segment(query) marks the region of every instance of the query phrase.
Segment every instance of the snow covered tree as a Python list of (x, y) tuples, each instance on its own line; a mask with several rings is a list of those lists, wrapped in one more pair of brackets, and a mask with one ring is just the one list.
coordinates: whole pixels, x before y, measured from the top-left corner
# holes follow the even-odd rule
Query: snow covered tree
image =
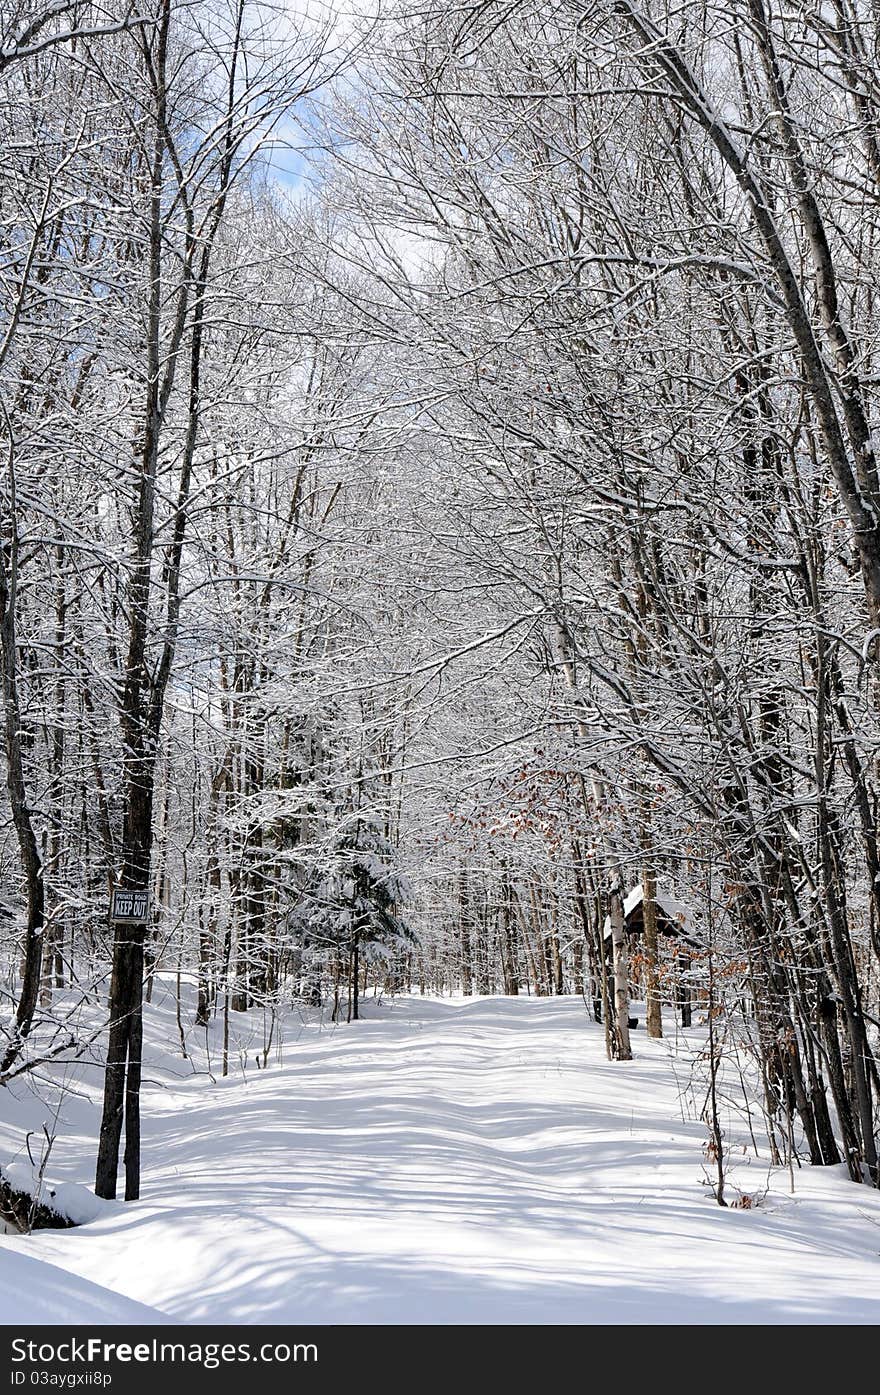
[(302, 919), (309, 946), (326, 951), (331, 947), (338, 961), (346, 966), (348, 1020), (358, 1020), (361, 966), (378, 963), (388, 964), (416, 940), (405, 910), (413, 892), (399, 870), (396, 852), (378, 821), (368, 815), (353, 814), (342, 822), (328, 849), (322, 849), (320, 865), (305, 893), (307, 909)]

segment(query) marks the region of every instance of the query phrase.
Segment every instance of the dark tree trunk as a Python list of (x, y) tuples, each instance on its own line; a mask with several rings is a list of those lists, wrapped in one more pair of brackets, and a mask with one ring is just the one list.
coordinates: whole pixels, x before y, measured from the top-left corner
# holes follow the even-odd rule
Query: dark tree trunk
[(27, 903), (24, 949), (22, 959), (22, 982), (13, 1031), (0, 1065), (0, 1075), (8, 1070), (20, 1054), (32, 1025), (40, 991), (45, 913), (45, 897), (42, 861), (28, 803), (21, 743), (22, 723), (18, 683), (18, 660), (16, 627), (18, 540), (14, 478), (10, 465), (10, 504), (11, 538), (0, 540), (0, 655), (2, 659), (2, 688), (4, 705), (7, 782), (11, 811), (25, 883)]
[(105, 1074), (104, 1097), (96, 1171), (95, 1191), (99, 1197), (116, 1199), (119, 1151), (124, 1117), (126, 1128), (125, 1168), (126, 1172), (126, 1199), (137, 1199), (139, 1183), (139, 1107), (136, 1096), (140, 1086), (142, 1027), (143, 928), (121, 925), (116, 927), (110, 994), (110, 1010), (111, 1018)]
[[(129, 631), (121, 711), (124, 758), (124, 800), (121, 886), (135, 889), (149, 889), (154, 782), (164, 691), (147, 663), (156, 486), (160, 433), (170, 382), (160, 385), (160, 350), (162, 305), (163, 171), (166, 118), (165, 62), (171, 13), (170, 0), (163, 0), (151, 67), (156, 105), (156, 121), (152, 153), (147, 264), (149, 273), (146, 346), (147, 370), (143, 436), (136, 499), (132, 563), (128, 599)], [(112, 1199), (116, 1197), (119, 1147), (124, 1109), (126, 1113), (126, 1200), (139, 1196), (139, 1101), (144, 929), (116, 926), (109, 1007), (111, 1020), (95, 1187), (97, 1195)], [(162, 654), (163, 666), (174, 635), (169, 631)]]
[(646, 964), (646, 1031), (650, 1038), (662, 1038), (662, 1013), (658, 972), (657, 875), (651, 866), (643, 870), (643, 910), (644, 944)]
[(678, 978), (677, 985), (681, 1026), (689, 1029), (692, 1025), (692, 1004), (690, 987), (684, 976), (689, 971), (690, 961), (688, 956), (679, 954), (678, 959)]

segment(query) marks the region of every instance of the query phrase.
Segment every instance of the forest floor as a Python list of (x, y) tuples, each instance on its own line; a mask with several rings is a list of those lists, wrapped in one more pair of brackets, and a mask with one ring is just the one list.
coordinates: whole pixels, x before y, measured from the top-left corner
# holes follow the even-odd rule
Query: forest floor
[[(742, 1151), (748, 1122), (734, 1103), (724, 1106), (730, 1161), (727, 1196), (756, 1199), (751, 1209), (720, 1209), (707, 1182), (700, 1030), (655, 1043), (634, 1031), (634, 1062), (608, 1063), (601, 1029), (589, 1021), (580, 999), (367, 1000), (365, 1021), (335, 1027), (290, 1016), (276, 1035), (266, 1070), (255, 1066), (264, 1024), (235, 1017), (237, 1048), (230, 1077), (219, 1079), (217, 1040), (211, 1044), (213, 1081), (207, 1071), (205, 1034), (190, 1033), (188, 1060), (178, 1051), (173, 982), (164, 983), (148, 1013), (144, 1097), (144, 1178), (140, 1203), (96, 1203), (97, 1218), (74, 1230), (0, 1237), (1, 1322), (410, 1323), (880, 1323), (880, 1193), (849, 1183), (840, 1168), (794, 1170), (768, 1169), (766, 1141), (754, 1126), (761, 1157)], [(58, 1134), (47, 1175), (58, 1181), (90, 1182), (99, 1114), (99, 1071), (79, 1066), (70, 1076), (55, 1126), (56, 1094), (45, 1082), (39, 1100), (21, 1083), (0, 1094), (0, 1162), (22, 1154), (25, 1130), (46, 1121)]]

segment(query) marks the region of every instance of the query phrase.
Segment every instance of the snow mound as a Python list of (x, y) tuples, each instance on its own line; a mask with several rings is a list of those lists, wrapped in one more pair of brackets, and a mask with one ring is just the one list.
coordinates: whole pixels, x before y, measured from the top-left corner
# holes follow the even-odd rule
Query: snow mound
[(82, 1225), (94, 1220), (114, 1205), (97, 1197), (84, 1185), (73, 1182), (53, 1183), (44, 1178), (41, 1184), (29, 1162), (17, 1161), (0, 1167), (0, 1176), (14, 1190), (35, 1199), (75, 1226)]
[(164, 1324), (170, 1321), (166, 1314), (40, 1259), (0, 1245), (0, 1289), (3, 1293), (2, 1325), (42, 1323), (63, 1324)]

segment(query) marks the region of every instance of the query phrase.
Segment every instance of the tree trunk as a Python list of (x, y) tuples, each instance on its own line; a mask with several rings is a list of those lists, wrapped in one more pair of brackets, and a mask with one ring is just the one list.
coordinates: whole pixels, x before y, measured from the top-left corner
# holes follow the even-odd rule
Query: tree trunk
[(621, 1060), (631, 1060), (632, 1056), (629, 1032), (629, 997), (626, 934), (621, 888), (619, 882), (615, 882), (610, 891), (610, 910), (616, 1029), (615, 1058)]
[(5, 747), (9, 801), (25, 884), (27, 904), (21, 987), (13, 1031), (0, 1064), (0, 1073), (7, 1071), (19, 1056), (32, 1026), (40, 989), (45, 911), (43, 868), (27, 798), (21, 740), (22, 718), (19, 698), (16, 620), (18, 566), (18, 530), (13, 462), (10, 457), (9, 477), (11, 538), (0, 540), (0, 653), (5, 725)]
[(359, 1021), (359, 936), (356, 932), (353, 938), (351, 953), (351, 1020)]
[(662, 1013), (658, 972), (657, 894), (656, 873), (651, 869), (646, 868), (643, 873), (643, 910), (644, 944), (646, 967), (646, 1025), (647, 1035), (652, 1038), (662, 1038)]

